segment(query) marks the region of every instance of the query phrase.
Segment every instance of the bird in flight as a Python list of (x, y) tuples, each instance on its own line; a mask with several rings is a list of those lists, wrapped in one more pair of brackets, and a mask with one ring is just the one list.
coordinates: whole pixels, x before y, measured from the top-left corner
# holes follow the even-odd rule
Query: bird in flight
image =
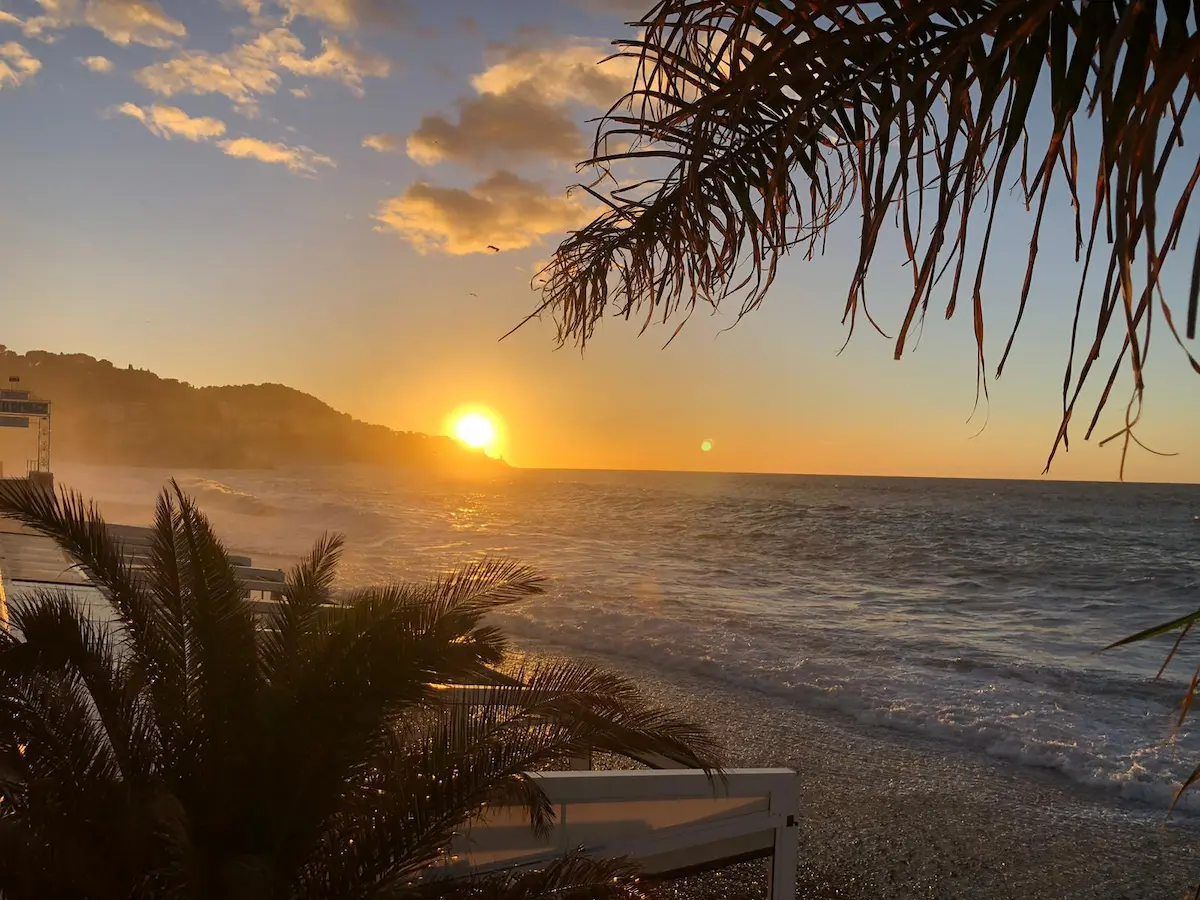
[(488, 245), (487, 248), (488, 249), (498, 253), (500, 250), (499, 248), (493, 245)]

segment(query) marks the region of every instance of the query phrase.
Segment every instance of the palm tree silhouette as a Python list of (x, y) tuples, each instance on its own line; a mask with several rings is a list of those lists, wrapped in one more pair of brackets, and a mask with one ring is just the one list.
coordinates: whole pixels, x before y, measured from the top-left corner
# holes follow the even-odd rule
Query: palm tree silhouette
[[(507, 679), (494, 668), (505, 659), (508, 643), (486, 614), (543, 592), (543, 578), (527, 567), (495, 558), (468, 564), (434, 581), (359, 590), (338, 598), (333, 591), (342, 538), (325, 536), (291, 572), (283, 599), (260, 623), (210, 522), (174, 482), (158, 497), (149, 561), (138, 565), (111, 536), (97, 507), (69, 490), (56, 494), (19, 482), (0, 483), (0, 512), (55, 540), (90, 576), (107, 601), (108, 611), (89, 609), (74, 595), (46, 589), (10, 598), (10, 625), (0, 633), (0, 898), (36, 898), (382, 898), (427, 893), (505, 897), (562, 896), (628, 897), (641, 891), (627, 864), (573, 856), (538, 871), (447, 887), (421, 879), (465, 823), (487, 803), (518, 802), (528, 806), (531, 828), (546, 828), (554, 813), (527, 773), (590, 751), (661, 755), (690, 767), (719, 770), (719, 753), (706, 732), (647, 702), (627, 680), (573, 663), (532, 663)], [(438, 684), (491, 684), (484, 707), (469, 716), (439, 700)]]

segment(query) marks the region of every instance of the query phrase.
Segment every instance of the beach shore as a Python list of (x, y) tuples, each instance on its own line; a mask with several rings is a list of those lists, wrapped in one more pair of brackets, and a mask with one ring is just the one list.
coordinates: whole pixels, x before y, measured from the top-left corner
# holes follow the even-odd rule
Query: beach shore
[[(656, 700), (712, 728), (728, 749), (730, 766), (789, 766), (800, 773), (798, 898), (961, 900), (1156, 900), (1187, 897), (1200, 879), (1200, 822), (1193, 818), (1167, 818), (1163, 809), (1116, 799), (1110, 794), (1078, 786), (1053, 773), (984, 758), (925, 739), (844, 722), (712, 681), (673, 675), (668, 679), (650, 669), (572, 652), (570, 656), (621, 671), (634, 678)], [(682, 900), (746, 900), (765, 896), (765, 864), (749, 863), (677, 882), (667, 893)], [(531, 655), (557, 656), (552, 648), (529, 646)]]

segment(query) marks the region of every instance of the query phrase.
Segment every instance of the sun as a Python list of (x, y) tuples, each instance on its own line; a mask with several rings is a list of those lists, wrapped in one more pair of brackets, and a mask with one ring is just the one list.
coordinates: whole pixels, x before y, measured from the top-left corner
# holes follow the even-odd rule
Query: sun
[(454, 434), (461, 441), (472, 448), (490, 450), (496, 442), (497, 430), (492, 420), (482, 413), (475, 412), (465, 414), (459, 417), (454, 424)]

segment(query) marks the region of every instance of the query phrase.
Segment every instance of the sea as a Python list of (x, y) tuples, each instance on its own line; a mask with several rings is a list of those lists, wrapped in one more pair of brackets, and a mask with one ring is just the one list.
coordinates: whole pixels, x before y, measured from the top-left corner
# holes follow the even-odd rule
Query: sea
[[(1179, 725), (1180, 702), (1200, 662), (1200, 633), (1182, 646), (1170, 668), (1155, 678), (1173, 642), (1166, 637), (1106, 652), (1103, 648), (1122, 637), (1200, 608), (1200, 486), (583, 471), (510, 470), (485, 479), (461, 480), (371, 468), (173, 473), (213, 520), (231, 551), (253, 556), (256, 565), (288, 565), (325, 531), (343, 532), (349, 540), (340, 582), (346, 587), (425, 577), (489, 554), (524, 560), (550, 577), (550, 592), (499, 617), (518, 646), (601, 659), (612, 668), (635, 667), (770, 699), (774, 716), (823, 715), (874, 733), (933, 742), (951, 752), (982, 755), (1095, 791), (1115, 807), (1164, 811), (1180, 781), (1200, 762), (1200, 730), (1190, 718)], [(58, 478), (97, 500), (111, 522), (148, 523), (150, 505), (170, 473), (151, 470), (68, 466)], [(1200, 787), (1179, 802), (1182, 816), (1200, 815)]]

